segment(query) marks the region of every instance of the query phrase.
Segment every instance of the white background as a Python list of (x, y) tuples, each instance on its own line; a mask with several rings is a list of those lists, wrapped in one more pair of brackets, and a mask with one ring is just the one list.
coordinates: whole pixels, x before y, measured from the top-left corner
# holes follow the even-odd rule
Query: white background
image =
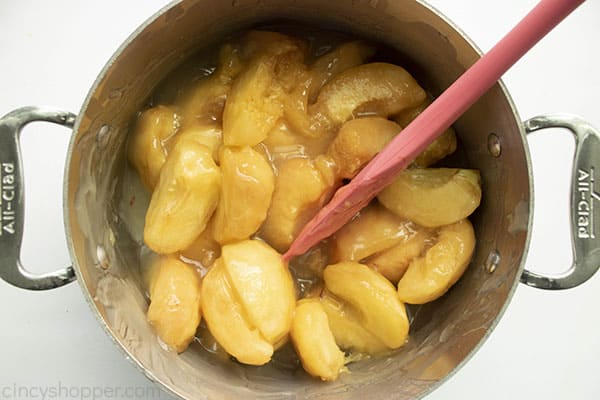
[[(600, 316), (600, 275), (582, 286), (565, 292), (545, 292), (520, 285), (500, 323), (484, 346), (464, 368), (427, 399), (505, 399), (509, 398), (562, 399), (597, 399), (600, 395), (600, 379), (598, 375)], [(0, 115), (23, 105), (51, 105), (77, 113), (96, 76), (114, 51), (137, 26), (166, 3), (160, 0), (95, 2), (72, 0), (45, 2), (29, 0), (14, 1), (0, 0)], [(27, 292), (0, 282), (0, 388), (17, 386), (124, 387), (147, 387), (151, 385), (123, 356), (104, 333), (90, 312), (77, 283), (50, 292)], [(523, 119), (542, 113), (560, 111), (578, 114), (600, 128), (600, 45), (600, 1), (588, 1), (506, 74), (504, 80)], [(70, 132), (63, 128), (38, 124), (25, 129), (23, 137), (26, 182), (27, 217), (22, 259), (27, 268), (36, 272), (47, 271), (70, 264), (62, 221), (62, 172)], [(533, 238), (527, 265), (539, 271), (558, 272), (570, 265), (567, 200), (573, 144), (568, 134), (553, 131), (530, 139), (537, 198)], [(483, 50), (487, 50), (537, 2), (533, 0), (478, 1), (474, 0), (431, 0), (434, 5), (462, 28)], [(10, 398), (12, 391), (5, 391), (0, 397)], [(30, 392), (33, 398), (42, 398), (38, 392)]]

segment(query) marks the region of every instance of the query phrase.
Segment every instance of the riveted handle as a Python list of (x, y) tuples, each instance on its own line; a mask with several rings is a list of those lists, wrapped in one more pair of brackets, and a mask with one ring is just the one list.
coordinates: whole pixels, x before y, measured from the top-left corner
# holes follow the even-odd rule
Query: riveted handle
[(49, 273), (36, 275), (29, 272), (23, 268), (20, 259), (20, 252), (22, 241), (24, 222), (24, 181), (20, 145), (20, 134), (24, 126), (31, 122), (38, 121), (46, 121), (72, 128), (76, 117), (71, 113), (48, 108), (30, 107), (24, 107), (11, 112), (0, 119), (0, 277), (7, 282), (20, 288), (34, 290), (45, 290), (59, 287), (73, 281), (75, 277), (73, 268), (69, 267)]
[(568, 289), (579, 285), (591, 278), (600, 266), (600, 184), (596, 183), (596, 174), (600, 173), (597, 167), (600, 167), (600, 133), (588, 123), (577, 117), (565, 114), (553, 114), (533, 118), (525, 122), (524, 126), (527, 133), (547, 128), (566, 128), (575, 136), (576, 146), (572, 173), (570, 206), (571, 218), (571, 233), (573, 253), (573, 265), (565, 272), (555, 276), (548, 276), (532, 272), (526, 269), (521, 276), (521, 282), (534, 287), (544, 289)]

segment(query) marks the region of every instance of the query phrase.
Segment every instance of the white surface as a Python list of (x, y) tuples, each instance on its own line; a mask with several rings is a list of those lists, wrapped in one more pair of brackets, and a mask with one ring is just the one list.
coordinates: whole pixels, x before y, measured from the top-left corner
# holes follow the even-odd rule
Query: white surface
[[(520, 286), (503, 318), (485, 345), (464, 368), (428, 398), (434, 400), (461, 398), (474, 399), (541, 398), (548, 399), (591, 399), (600, 396), (597, 361), (600, 357), (599, 328), (600, 275), (578, 288), (562, 292), (546, 292)], [(62, 398), (89, 398), (103, 390), (105, 398), (169, 398), (151, 390), (152, 386), (122, 355), (100, 328), (90, 311), (76, 283), (54, 291), (37, 293), (24, 291), (0, 282), (0, 319), (2, 326), (0, 333), (0, 398), (42, 398), (42, 389), (59, 390)], [(131, 32), (166, 2), (161, 0), (85, 2), (68, 0), (50, 1), (0, 1), (0, 114), (21, 106), (47, 104), (77, 112), (96, 76), (110, 56)], [(576, 113), (600, 128), (600, 77), (599, 73), (600, 2), (588, 1), (507, 74), (504, 79), (523, 119), (542, 113), (558, 111)], [(47, 271), (69, 263), (62, 221), (62, 173), (69, 134), (65, 129), (39, 124), (25, 130), (23, 138), (27, 187), (27, 218), (22, 260), (27, 267), (36, 272)], [(557, 272), (570, 264), (567, 201), (572, 142), (567, 134), (542, 134), (532, 140), (537, 203), (533, 238), (527, 265), (545, 272)], [(462, 28), (484, 50), (489, 49), (536, 1), (530, 0), (486, 2), (471, 0), (431, 0), (434, 5)]]

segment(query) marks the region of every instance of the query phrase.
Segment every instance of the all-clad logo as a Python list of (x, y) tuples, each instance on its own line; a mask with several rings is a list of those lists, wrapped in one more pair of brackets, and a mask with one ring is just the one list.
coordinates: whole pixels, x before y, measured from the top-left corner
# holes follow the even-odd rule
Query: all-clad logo
[(576, 186), (579, 199), (576, 204), (576, 216), (578, 233), (577, 234), (578, 238), (585, 239), (595, 239), (594, 214), (594, 200), (600, 201), (600, 194), (594, 191), (594, 166), (587, 170), (580, 168), (578, 169)]
[(0, 168), (0, 235), (5, 234), (15, 234), (15, 205), (16, 187), (15, 189), (14, 163), (1, 163)]

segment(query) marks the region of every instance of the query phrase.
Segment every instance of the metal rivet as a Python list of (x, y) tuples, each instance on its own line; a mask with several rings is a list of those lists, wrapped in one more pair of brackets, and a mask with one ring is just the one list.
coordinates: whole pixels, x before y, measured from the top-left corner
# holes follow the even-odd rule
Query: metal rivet
[(110, 266), (108, 258), (106, 253), (103, 247), (101, 246), (97, 246), (96, 253), (97, 259), (100, 267), (104, 270), (108, 269)]
[(487, 272), (491, 274), (492, 273), (496, 270), (501, 260), (501, 259), (500, 255), (498, 251), (494, 249), (489, 253), (487, 258), (484, 264), (484, 268)]
[(501, 154), (502, 149), (501, 146), (500, 139), (495, 133), (491, 133), (488, 137), (488, 150), (490, 154), (494, 157), (499, 157)]
[(122, 97), (123, 91), (120, 89), (114, 89), (109, 92), (109, 99), (119, 99)]
[(100, 127), (100, 128), (97, 133), (96, 140), (97, 143), (99, 148), (104, 148), (106, 145), (108, 141), (108, 132), (109, 134), (111, 128), (109, 125), (105, 124)]

